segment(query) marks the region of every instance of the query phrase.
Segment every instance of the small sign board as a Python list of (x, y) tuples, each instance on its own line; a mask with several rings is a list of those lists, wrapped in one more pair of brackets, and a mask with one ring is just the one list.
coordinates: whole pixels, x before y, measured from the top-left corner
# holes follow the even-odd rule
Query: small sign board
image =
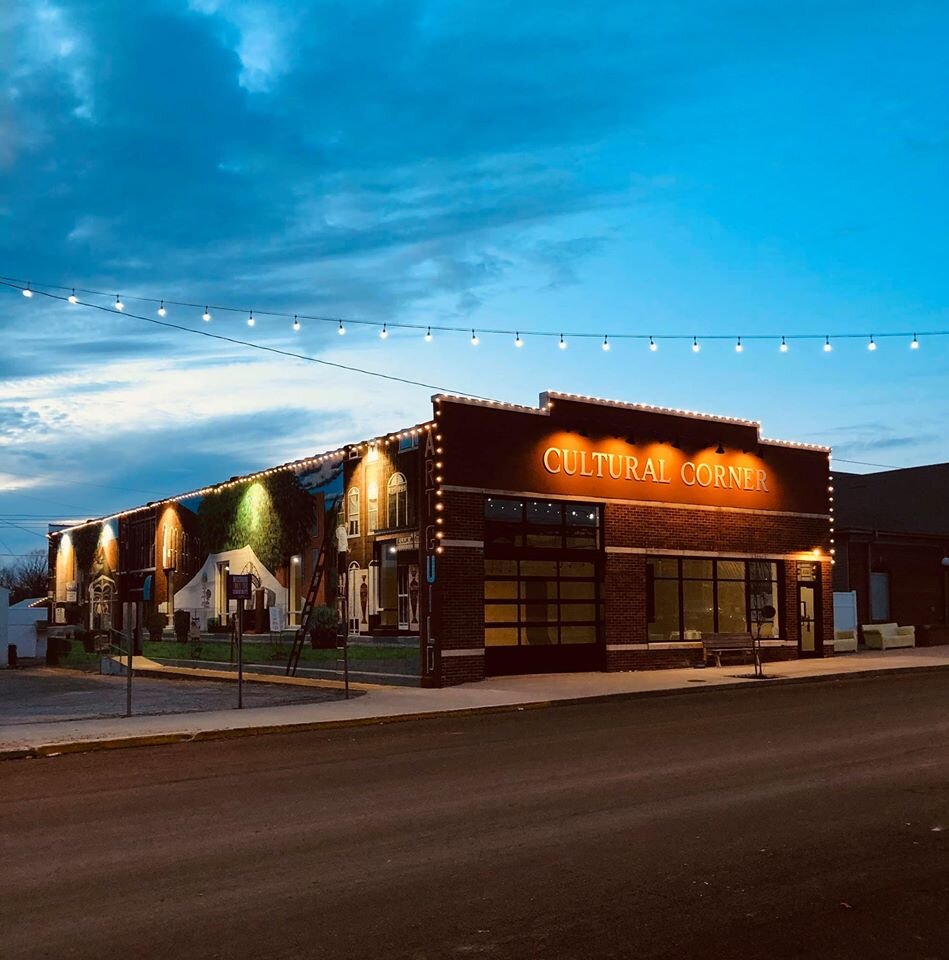
[(252, 578), (250, 574), (233, 575), (227, 574), (227, 599), (248, 600), (252, 598)]
[(287, 623), (286, 609), (281, 605), (276, 605), (268, 608), (269, 620), (269, 628), (271, 632), (280, 632), (286, 627)]

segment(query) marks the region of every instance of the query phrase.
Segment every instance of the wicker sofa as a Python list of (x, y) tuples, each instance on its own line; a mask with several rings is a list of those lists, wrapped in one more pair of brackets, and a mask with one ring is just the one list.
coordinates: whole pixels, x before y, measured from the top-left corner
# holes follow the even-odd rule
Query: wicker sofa
[(915, 647), (915, 626), (900, 626), (895, 623), (867, 624), (862, 627), (865, 645), (869, 648), (885, 651), (892, 648)]

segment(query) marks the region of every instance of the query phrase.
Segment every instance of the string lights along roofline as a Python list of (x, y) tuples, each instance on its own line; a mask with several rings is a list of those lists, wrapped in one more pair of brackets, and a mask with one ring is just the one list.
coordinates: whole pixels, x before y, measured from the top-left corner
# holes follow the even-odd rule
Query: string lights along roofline
[(865, 340), (869, 352), (876, 351), (880, 341), (888, 339), (907, 339), (910, 349), (919, 349), (921, 338), (948, 337), (949, 330), (869, 330), (865, 332), (827, 332), (823, 333), (787, 332), (783, 334), (748, 333), (721, 333), (701, 335), (694, 333), (637, 333), (608, 330), (573, 330), (565, 326), (547, 329), (460, 325), (351, 318), (211, 303), (208, 299), (181, 300), (50, 283), (39, 283), (15, 277), (0, 277), (0, 282), (19, 290), (27, 298), (52, 291), (62, 294), (59, 298), (77, 306), (80, 302), (79, 295), (102, 298), (106, 304), (86, 303), (81, 305), (107, 307), (118, 314), (124, 312), (128, 303), (149, 304), (160, 318), (167, 317), (170, 308), (194, 312), (194, 318), (210, 325), (221, 314), (243, 316), (247, 325), (253, 328), (261, 318), (284, 320), (296, 332), (301, 331), (303, 320), (335, 327), (339, 335), (346, 335), (348, 325), (378, 330), (379, 338), (385, 340), (394, 329), (422, 333), (424, 342), (432, 342), (435, 333), (463, 334), (473, 347), (478, 347), (483, 336), (510, 337), (515, 348), (523, 347), (528, 338), (553, 338), (561, 350), (567, 349), (571, 339), (600, 341), (603, 351), (609, 351), (612, 341), (643, 342), (654, 353), (663, 342), (690, 342), (693, 353), (699, 353), (703, 341), (732, 342), (736, 353), (742, 353), (747, 342), (775, 343), (781, 353), (789, 353), (791, 342), (819, 341), (825, 354), (833, 351), (833, 341)]
[(361, 452), (406, 438), (417, 437), (436, 428), (435, 421), (427, 421), (403, 429), (344, 446), (316, 455), (291, 461), (258, 471), (233, 477), (227, 480), (98, 517), (61, 525), (61, 529), (54, 531), (50, 536), (59, 536), (84, 528), (101, 524), (142, 512), (156, 509), (198, 497), (203, 497), (228, 489), (253, 482), (278, 473), (304, 470), (334, 461), (342, 462), (349, 458), (353, 451)]

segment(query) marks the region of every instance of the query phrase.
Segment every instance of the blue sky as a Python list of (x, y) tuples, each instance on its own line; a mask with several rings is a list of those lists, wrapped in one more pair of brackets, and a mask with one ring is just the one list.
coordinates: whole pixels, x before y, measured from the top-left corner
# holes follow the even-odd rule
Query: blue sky
[[(841, 458), (901, 466), (949, 459), (949, 340), (882, 341), (873, 355), (859, 342), (838, 341), (829, 356), (808, 342), (781, 356), (773, 344), (706, 342), (698, 357), (682, 342), (650, 354), (640, 343), (573, 341), (565, 352), (526, 333), (533, 329), (697, 335), (949, 329), (945, 259), (949, 229), (949, 96), (944, 69), (949, 7), (939, 2), (469, 3), (346, 3), (182, 0), (9, 0), (0, 23), (0, 275), (184, 300), (366, 319), (521, 329), (527, 345), (516, 352), (508, 338), (441, 336), (425, 345), (417, 334), (373, 335), (309, 323), (296, 335), (285, 322), (214, 316), (213, 330), (462, 391), (530, 404), (546, 388), (760, 419), (768, 436), (832, 444)], [(0, 523), (0, 554), (43, 545), (29, 516), (90, 516), (425, 418), (430, 392), (282, 359), (95, 312), (0, 290), (0, 515), (24, 517), (31, 532)], [(201, 327), (200, 311), (175, 310), (168, 318)]]

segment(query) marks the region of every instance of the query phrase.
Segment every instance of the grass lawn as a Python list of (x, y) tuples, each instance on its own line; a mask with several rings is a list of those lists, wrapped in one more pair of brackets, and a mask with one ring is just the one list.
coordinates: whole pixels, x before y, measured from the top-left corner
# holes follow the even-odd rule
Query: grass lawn
[[(146, 641), (143, 647), (144, 656), (155, 659), (197, 659), (211, 661), (229, 662), (230, 657), (230, 643), (207, 642), (194, 644), (169, 641), (154, 642)], [(399, 661), (418, 657), (418, 647), (404, 647), (351, 645), (349, 649), (349, 662), (372, 660)], [(282, 644), (263, 644), (245, 640), (243, 652), (244, 663), (285, 663), (292, 645), (289, 640)], [(308, 644), (303, 647), (301, 654), (301, 663), (336, 662), (337, 650), (314, 650)]]

